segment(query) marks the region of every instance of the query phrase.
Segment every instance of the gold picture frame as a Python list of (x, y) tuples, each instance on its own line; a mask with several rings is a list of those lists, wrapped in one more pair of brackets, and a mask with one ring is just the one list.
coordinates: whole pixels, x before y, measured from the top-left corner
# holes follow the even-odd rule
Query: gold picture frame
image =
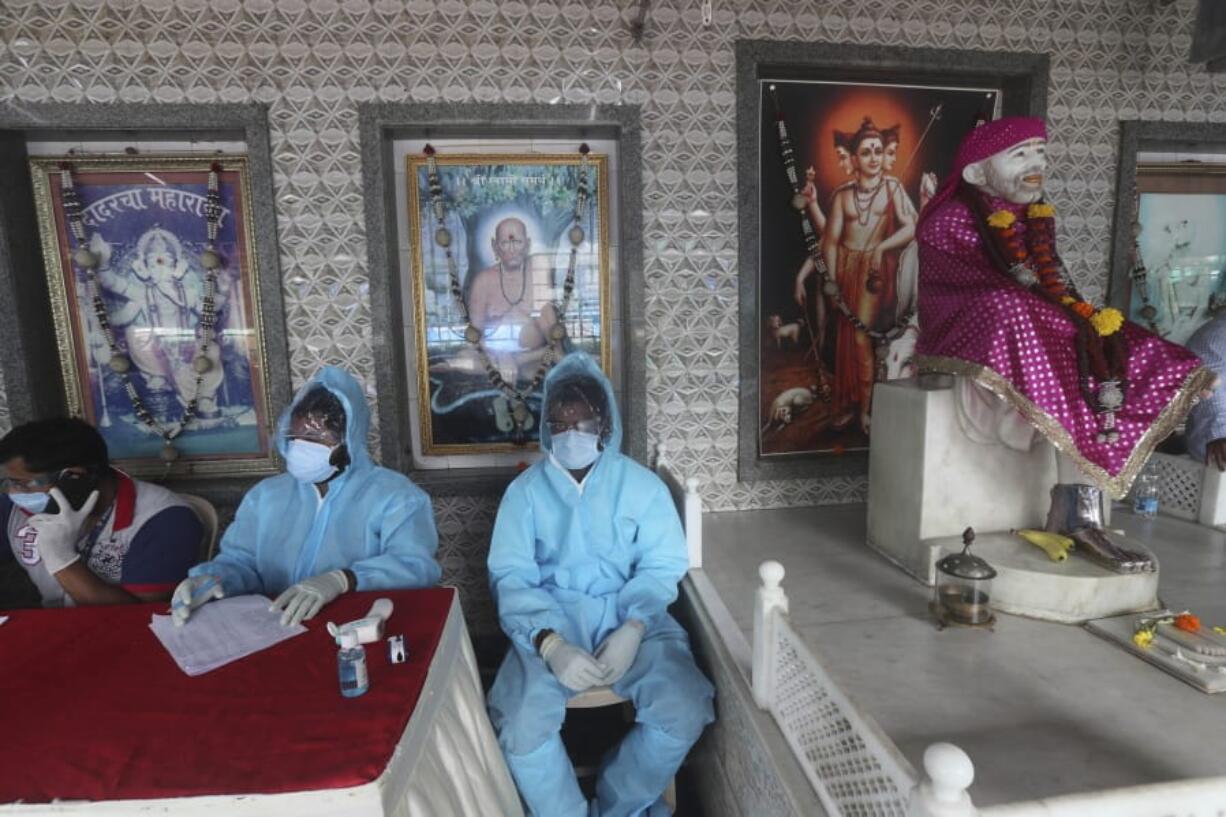
[[(245, 154), (212, 156), (152, 155), (37, 157), (30, 161), (39, 231), (68, 411), (99, 427), (115, 464), (136, 476), (260, 475), (278, 471), (269, 404), (269, 363), (261, 315), (249, 165)], [(209, 170), (214, 162), (220, 163), (219, 186), (222, 208), (215, 245), (222, 260), (215, 291), (214, 368), (198, 377), (192, 366), (205, 286), (200, 257), (208, 239), (204, 208)], [(65, 217), (61, 183), (65, 166), (81, 203), (87, 246), (100, 258), (96, 282), (117, 347), (131, 361), (127, 380), (108, 365), (112, 351), (95, 311), (88, 278), (71, 260), (76, 245)], [(173, 442), (180, 455), (172, 464), (161, 460), (162, 436), (138, 418), (128, 391), (128, 382), (160, 426), (175, 429), (189, 400), (197, 399), (197, 414)]]
[[(542, 310), (561, 303), (571, 248), (568, 231), (572, 227), (581, 157), (577, 154), (460, 154), (435, 156), (442, 188), (442, 220), (451, 237), (451, 255), (435, 240), (439, 221), (430, 199), (427, 156), (406, 156), (407, 207), (417, 359), (416, 368), (418, 422), (423, 456), (516, 453), (535, 448), (539, 425), (539, 389), (529, 392), (527, 403), (532, 416), (526, 442), (515, 442), (508, 399), (491, 382), (483, 359), (466, 335), (465, 314), (470, 312), (494, 367), (521, 391), (531, 385), (545, 347)], [(588, 205), (579, 223), (585, 233), (577, 256), (572, 303), (563, 316), (566, 352), (578, 348), (591, 354), (611, 377), (613, 308), (609, 248), (610, 214), (607, 155), (589, 154)], [(458, 300), (451, 279), (453, 265), (460, 294)]]

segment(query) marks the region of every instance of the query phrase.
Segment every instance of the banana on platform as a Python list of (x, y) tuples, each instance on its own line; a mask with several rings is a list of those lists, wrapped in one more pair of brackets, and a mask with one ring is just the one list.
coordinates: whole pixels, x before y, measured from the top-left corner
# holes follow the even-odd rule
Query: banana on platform
[(1052, 561), (1060, 562), (1068, 559), (1068, 551), (1075, 546), (1074, 540), (1066, 536), (1053, 532), (1031, 529), (1018, 529), (1013, 532), (1028, 542), (1044, 550)]

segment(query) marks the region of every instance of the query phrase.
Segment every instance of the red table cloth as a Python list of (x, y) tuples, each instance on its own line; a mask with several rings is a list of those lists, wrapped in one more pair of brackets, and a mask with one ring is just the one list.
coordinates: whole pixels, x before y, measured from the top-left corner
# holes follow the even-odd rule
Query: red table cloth
[[(456, 590), (440, 588), (427, 590), (368, 592), (344, 595), (307, 623), (309, 631), (254, 655), (194, 678), (183, 674), (149, 628), (150, 615), (168, 611), (165, 604), (13, 611), (0, 633), (0, 802), (45, 802), (54, 799), (114, 800), (243, 793), (275, 793), (359, 786), (375, 779), (385, 769), (416, 705)], [(359, 698), (345, 699), (339, 693), (335, 642), (323, 626), (328, 620), (340, 623), (362, 617), (377, 597), (389, 597), (395, 605), (384, 635), (404, 634), (408, 663), (389, 664), (385, 641), (366, 645), (370, 690)]]

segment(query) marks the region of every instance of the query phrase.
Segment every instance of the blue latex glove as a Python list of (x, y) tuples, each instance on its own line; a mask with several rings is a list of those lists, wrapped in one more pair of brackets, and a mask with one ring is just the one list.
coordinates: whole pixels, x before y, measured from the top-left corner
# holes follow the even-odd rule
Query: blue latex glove
[(188, 619), (194, 610), (211, 600), (223, 598), (225, 594), (220, 578), (211, 574), (200, 574), (186, 578), (180, 582), (172, 595), (171, 604), (171, 612), (175, 626), (182, 626)]
[(645, 624), (635, 619), (629, 619), (608, 636), (595, 652), (595, 658), (609, 668), (603, 683), (611, 685), (622, 678), (632, 665), (638, 652), (645, 630)]

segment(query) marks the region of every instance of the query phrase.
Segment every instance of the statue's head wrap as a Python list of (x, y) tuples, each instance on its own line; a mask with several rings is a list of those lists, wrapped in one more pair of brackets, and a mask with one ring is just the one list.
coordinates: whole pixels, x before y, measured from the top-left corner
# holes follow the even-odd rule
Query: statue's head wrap
[(1044, 120), (1036, 117), (1006, 117), (979, 125), (968, 132), (957, 149), (952, 168), (936, 193), (929, 201), (920, 214), (919, 221), (923, 222), (936, 208), (954, 195), (962, 178), (963, 170), (969, 165), (985, 160), (1022, 142), (1036, 138), (1047, 139), (1047, 134)]

